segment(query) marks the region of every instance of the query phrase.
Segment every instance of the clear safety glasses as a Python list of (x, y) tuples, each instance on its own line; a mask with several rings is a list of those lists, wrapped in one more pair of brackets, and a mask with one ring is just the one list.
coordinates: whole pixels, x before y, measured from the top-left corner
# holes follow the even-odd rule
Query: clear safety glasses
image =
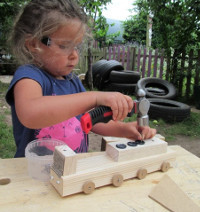
[(72, 53), (74, 50), (77, 51), (78, 54), (80, 54), (82, 49), (83, 49), (83, 44), (81, 43), (77, 45), (71, 44), (73, 43), (65, 44), (57, 43), (49, 37), (43, 37), (41, 40), (42, 43), (49, 47), (53, 45), (55, 45), (62, 51), (66, 54), (68, 55)]

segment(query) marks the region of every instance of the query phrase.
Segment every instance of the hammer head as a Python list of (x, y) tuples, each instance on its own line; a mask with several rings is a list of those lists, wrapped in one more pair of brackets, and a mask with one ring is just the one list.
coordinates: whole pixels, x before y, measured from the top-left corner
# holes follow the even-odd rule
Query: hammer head
[(142, 89), (138, 89), (137, 93), (138, 103), (138, 104), (137, 121), (139, 126), (149, 126), (149, 119), (148, 112), (150, 107), (150, 103), (145, 97), (146, 94), (144, 90)]

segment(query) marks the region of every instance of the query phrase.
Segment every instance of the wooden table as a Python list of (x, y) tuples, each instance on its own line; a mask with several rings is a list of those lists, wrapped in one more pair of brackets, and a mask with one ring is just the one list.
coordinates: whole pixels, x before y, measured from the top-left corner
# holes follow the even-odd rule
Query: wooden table
[(159, 172), (148, 174), (145, 179), (141, 180), (135, 179), (128, 180), (123, 183), (121, 187), (113, 187), (112, 185), (99, 188), (96, 189), (92, 194), (88, 195), (81, 193), (62, 198), (50, 184), (34, 180), (29, 177), (27, 173), (27, 162), (25, 158), (13, 159), (0, 159), (0, 182), (3, 184), (1, 180), (6, 178), (11, 180), (10, 184), (0, 185), (0, 211), (3, 212), (14, 211), (21, 212), (39, 211), (46, 212), (55, 211), (59, 212), (61, 211), (74, 212), (78, 211), (85, 212), (85, 211), (92, 212), (116, 212), (120, 211), (125, 212), (138, 212), (142, 211), (147, 212), (151, 211), (156, 212), (167, 211), (167, 210), (150, 198), (148, 196), (153, 187), (159, 182), (162, 177), (166, 174), (198, 205), (200, 206), (200, 158), (197, 157), (179, 146), (171, 146), (171, 148), (177, 151), (177, 159), (174, 165), (175, 166), (165, 173)]

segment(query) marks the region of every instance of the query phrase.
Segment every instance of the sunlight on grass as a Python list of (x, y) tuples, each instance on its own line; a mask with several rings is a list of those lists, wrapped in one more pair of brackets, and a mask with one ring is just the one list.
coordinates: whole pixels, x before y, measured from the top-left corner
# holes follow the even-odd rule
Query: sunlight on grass
[(16, 148), (13, 136), (12, 127), (7, 126), (7, 124), (5, 122), (5, 117), (2, 115), (0, 115), (0, 158), (13, 158), (16, 150)]

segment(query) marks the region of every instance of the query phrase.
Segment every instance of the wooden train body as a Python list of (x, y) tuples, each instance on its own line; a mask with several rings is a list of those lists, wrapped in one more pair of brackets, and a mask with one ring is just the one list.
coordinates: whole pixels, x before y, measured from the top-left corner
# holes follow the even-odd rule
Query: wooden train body
[(143, 179), (146, 175), (146, 174), (160, 170), (164, 172), (168, 170), (172, 162), (175, 161), (175, 152), (168, 147), (167, 142), (155, 136), (154, 138), (146, 140), (141, 143), (136, 142), (123, 138), (103, 137), (107, 140), (105, 152), (93, 152), (77, 154), (66, 145), (62, 146), (57, 146), (54, 153), (54, 161), (51, 170), (51, 183), (59, 193), (61, 196), (65, 196), (81, 192), (88, 194), (92, 192), (95, 188), (111, 184), (115, 186), (120, 186), (124, 180), (136, 177)]

